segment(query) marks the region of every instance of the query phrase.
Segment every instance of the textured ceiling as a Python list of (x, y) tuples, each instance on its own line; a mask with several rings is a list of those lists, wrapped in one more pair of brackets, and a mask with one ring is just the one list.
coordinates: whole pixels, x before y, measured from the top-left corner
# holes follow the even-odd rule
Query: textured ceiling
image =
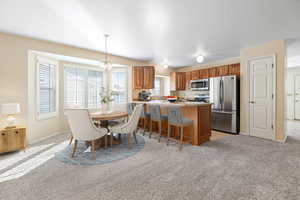
[(104, 51), (104, 39), (103, 34), (107, 33), (111, 35), (109, 42), (109, 53), (136, 59), (151, 61), (155, 63), (161, 63), (166, 58), (171, 66), (186, 66), (195, 64), (195, 56), (202, 54), (206, 57), (205, 62), (239, 56), (240, 48), (252, 46), (277, 39), (296, 39), (300, 37), (300, 28), (299, 24), (300, 14), (300, 1), (296, 0), (164, 0), (46, 0), (40, 1), (36, 0), (0, 0), (0, 31), (18, 34), (90, 49)]

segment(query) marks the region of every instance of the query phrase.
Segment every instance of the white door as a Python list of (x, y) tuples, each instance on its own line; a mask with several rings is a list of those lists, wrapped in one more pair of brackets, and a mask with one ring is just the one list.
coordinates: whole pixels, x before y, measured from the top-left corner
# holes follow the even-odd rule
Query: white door
[(287, 97), (286, 98), (287, 102), (286, 107), (286, 115), (287, 119), (292, 120), (294, 120), (294, 102), (295, 101), (294, 94), (294, 73), (290, 72), (288, 72), (286, 82), (286, 93)]
[(250, 100), (249, 104), (250, 112), (250, 135), (253, 136), (269, 139), (274, 139), (274, 128), (273, 121), (274, 113), (273, 115), (274, 109), (273, 107), (274, 103), (273, 84), (274, 78), (274, 74), (275, 66), (273, 66), (273, 57), (268, 57), (270, 58), (257, 59), (250, 61), (249, 65), (250, 69), (249, 68), (250, 74)]
[(296, 75), (295, 78), (295, 119), (300, 120), (300, 75)]

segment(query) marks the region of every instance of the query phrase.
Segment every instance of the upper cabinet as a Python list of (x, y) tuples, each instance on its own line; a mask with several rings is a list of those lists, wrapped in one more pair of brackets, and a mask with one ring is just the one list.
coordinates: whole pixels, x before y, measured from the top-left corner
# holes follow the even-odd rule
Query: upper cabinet
[(152, 89), (154, 88), (155, 70), (153, 66), (143, 66), (141, 67), (133, 67), (133, 89)]
[(199, 71), (199, 79), (205, 79), (209, 78), (209, 70), (207, 69), (202, 69), (200, 70)]
[(190, 89), (190, 82), (192, 79), (192, 72), (185, 72), (186, 87), (186, 89)]
[(192, 80), (196, 80), (199, 79), (199, 70), (194, 70), (196, 71), (192, 71), (191, 74), (191, 78)]
[(153, 66), (147, 66), (145, 67), (144, 68), (144, 88), (142, 89), (153, 89), (154, 87), (155, 74), (155, 70)]
[(172, 91), (181, 90), (185, 90), (186, 88), (186, 73), (184, 72), (173, 72), (171, 73), (171, 77), (170, 81), (171, 85), (170, 86)]
[(229, 70), (228, 65), (223, 66), (217, 67), (216, 68), (217, 72), (217, 76), (224, 76), (229, 75)]
[(229, 65), (229, 74), (232, 75), (240, 76), (240, 63), (235, 63), (237, 64), (233, 64)]

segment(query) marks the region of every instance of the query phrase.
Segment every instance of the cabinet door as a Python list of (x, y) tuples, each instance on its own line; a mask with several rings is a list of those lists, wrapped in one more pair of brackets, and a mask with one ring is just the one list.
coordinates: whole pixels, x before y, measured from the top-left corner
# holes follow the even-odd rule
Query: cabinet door
[(213, 68), (209, 68), (208, 72), (209, 70), (209, 77), (217, 77), (218, 76), (217, 73), (217, 68), (215, 67)]
[(240, 63), (235, 63), (237, 64), (233, 64), (229, 65), (229, 75), (233, 75), (240, 76)]
[(217, 67), (217, 75), (220, 76), (225, 76), (229, 74), (228, 71), (228, 65), (223, 66)]
[(190, 81), (192, 80), (191, 77), (191, 72), (186, 72), (185, 75), (185, 79), (186, 81), (185, 86), (186, 84), (186, 89), (190, 89)]
[(153, 89), (154, 87), (155, 71), (153, 66), (148, 66), (144, 67), (144, 85), (143, 89)]
[(0, 133), (0, 153), (7, 152), (8, 150), (8, 135), (7, 131), (3, 131), (1, 132)]
[(192, 80), (196, 80), (199, 79), (199, 70), (196, 70), (191, 72), (191, 76)]
[(179, 87), (178, 89), (181, 90), (185, 90), (185, 82), (186, 84), (185, 77), (185, 72), (181, 72), (178, 74), (180, 78)]
[(200, 79), (204, 79), (209, 78), (209, 70), (207, 69), (201, 69), (203, 70), (199, 70), (199, 77)]
[(143, 89), (144, 79), (144, 68), (142, 67), (133, 67), (133, 89)]

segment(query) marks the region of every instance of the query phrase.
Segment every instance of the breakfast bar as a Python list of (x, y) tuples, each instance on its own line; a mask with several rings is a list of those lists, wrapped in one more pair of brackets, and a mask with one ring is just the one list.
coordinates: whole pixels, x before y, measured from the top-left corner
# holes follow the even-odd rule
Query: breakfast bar
[[(159, 100), (153, 101), (136, 101), (132, 102), (138, 104), (143, 103), (145, 106), (145, 111), (148, 112), (148, 106), (151, 104), (159, 104), (161, 108), (161, 113), (167, 116), (167, 110), (169, 106), (180, 106), (184, 117), (193, 120), (193, 125), (190, 127), (184, 128), (184, 141), (192, 144), (197, 146), (210, 140), (211, 134), (211, 103), (189, 102), (179, 102), (171, 103), (167, 101)], [(168, 123), (164, 122), (162, 125), (164, 131), (163, 135), (167, 136), (167, 131)], [(172, 134), (175, 138), (179, 134), (178, 129), (172, 129)], [(149, 126), (150, 121), (147, 122)]]

